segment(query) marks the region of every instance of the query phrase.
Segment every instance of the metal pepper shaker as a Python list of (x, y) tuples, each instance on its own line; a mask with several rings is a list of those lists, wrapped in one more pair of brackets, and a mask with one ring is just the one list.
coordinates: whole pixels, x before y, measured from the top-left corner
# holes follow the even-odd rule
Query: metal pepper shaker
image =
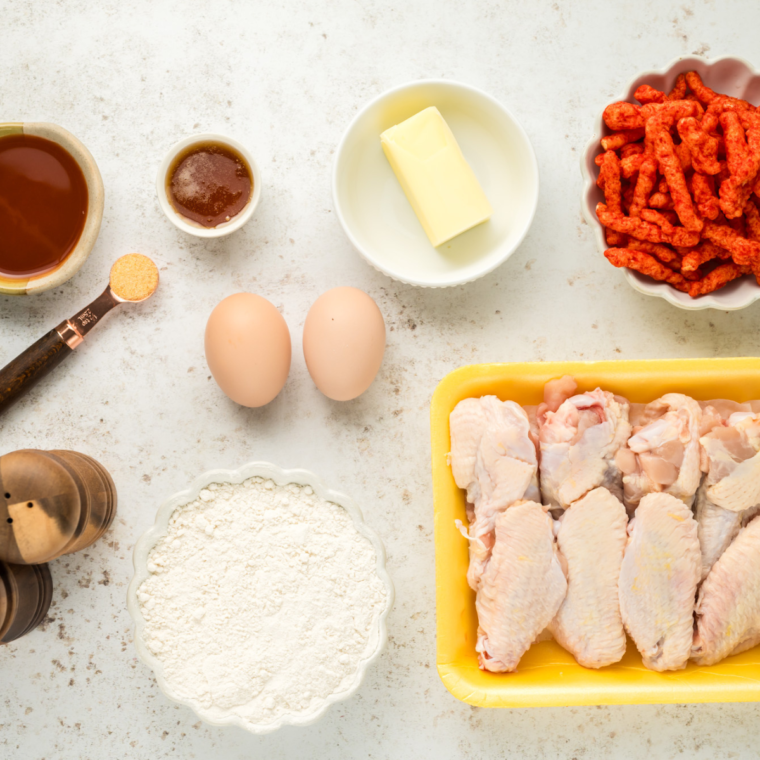
[(0, 560), (18, 565), (37, 565), (90, 546), (108, 529), (115, 515), (117, 499), (115, 486), (109, 474), (102, 465), (90, 457), (76, 452), (63, 450), (46, 451), (29, 449), (16, 451), (0, 457)]

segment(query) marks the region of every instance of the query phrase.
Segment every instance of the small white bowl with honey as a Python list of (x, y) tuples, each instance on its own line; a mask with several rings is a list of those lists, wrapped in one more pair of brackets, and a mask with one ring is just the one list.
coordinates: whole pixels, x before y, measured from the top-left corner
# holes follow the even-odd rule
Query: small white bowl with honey
[(258, 166), (249, 151), (234, 139), (214, 133), (204, 133), (185, 138), (176, 143), (167, 153), (160, 165), (157, 178), (157, 192), (160, 206), (170, 221), (181, 230), (197, 237), (214, 238), (225, 236), (241, 228), (253, 215), (261, 196), (261, 180)]

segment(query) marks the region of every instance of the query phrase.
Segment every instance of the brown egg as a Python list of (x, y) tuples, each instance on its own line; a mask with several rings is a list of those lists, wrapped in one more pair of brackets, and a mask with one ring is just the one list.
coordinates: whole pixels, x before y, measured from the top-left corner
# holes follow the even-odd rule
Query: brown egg
[(289, 372), (291, 360), (291, 342), (289, 330), (283, 317), (271, 303), (261, 296), (248, 293), (239, 293), (223, 299), (210, 314), (205, 333), (205, 350), (208, 366), (218, 385), (230, 399), (246, 407), (260, 407), (272, 401), (283, 388)]
[(318, 298), (309, 311), (304, 325), (303, 342), (304, 355), (310, 375), (321, 392), (332, 399), (341, 401), (353, 399), (362, 394), (372, 383), (381, 365), (384, 353), (386, 336), (383, 316), (373, 299), (361, 290), (349, 287), (339, 287), (326, 292)]

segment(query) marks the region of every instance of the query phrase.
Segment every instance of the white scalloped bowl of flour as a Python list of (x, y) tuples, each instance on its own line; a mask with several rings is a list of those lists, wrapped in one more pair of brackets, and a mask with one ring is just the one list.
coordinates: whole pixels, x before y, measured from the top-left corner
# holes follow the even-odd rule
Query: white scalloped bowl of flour
[[(309, 725), (321, 718), (332, 703), (350, 698), (358, 689), (368, 668), (380, 655), (387, 640), (386, 621), (395, 594), (385, 566), (385, 550), (378, 536), (365, 524), (359, 507), (349, 498), (325, 487), (315, 475), (305, 470), (283, 470), (269, 463), (254, 462), (236, 470), (213, 470), (198, 477), (188, 490), (178, 493), (159, 508), (154, 525), (138, 540), (134, 552), (135, 573), (128, 590), (128, 610), (135, 624), (135, 645), (140, 659), (153, 670), (159, 687), (170, 700), (189, 706), (203, 721), (217, 726), (235, 725), (255, 734), (267, 734), (285, 725)], [(286, 696), (272, 689), (290, 682), (295, 689), (297, 664), (283, 658), (281, 649), (300, 624), (311, 638), (295, 650), (296, 657), (313, 658), (305, 667), (301, 661), (296, 692)], [(311, 556), (320, 566), (316, 588), (300, 589), (301, 599), (279, 593), (289, 578), (305, 579)], [(267, 509), (252, 505), (261, 513), (239, 509), (241, 497), (269, 499)], [(214, 508), (238, 521), (234, 526), (214, 517)], [(273, 597), (251, 599), (246, 592), (260, 596), (261, 589), (272, 589)], [(293, 551), (283, 552), (282, 535), (295, 542)], [(256, 546), (269, 546), (267, 557), (254, 556)], [(316, 681), (316, 690), (330, 688), (329, 693), (310, 693), (309, 688)], [(297, 710), (281, 704), (290, 699), (298, 701)], [(241, 563), (240, 552), (254, 552), (249, 560)], [(324, 579), (331, 566), (335, 575), (326, 586)], [(310, 610), (321, 617), (311, 628)], [(209, 580), (201, 589), (197, 581), (201, 575)], [(319, 594), (333, 594), (339, 599), (320, 599)], [(314, 600), (304, 597), (305, 590), (315, 594)], [(299, 524), (298, 510), (308, 517)], [(349, 565), (341, 578), (338, 568)]]

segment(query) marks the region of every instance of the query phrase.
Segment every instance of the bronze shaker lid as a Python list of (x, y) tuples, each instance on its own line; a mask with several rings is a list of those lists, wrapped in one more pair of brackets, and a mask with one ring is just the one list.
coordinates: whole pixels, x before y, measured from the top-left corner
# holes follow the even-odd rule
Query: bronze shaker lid
[(59, 554), (75, 534), (79, 525), (82, 511), (80, 491), (66, 464), (58, 458), (40, 450), (20, 450), (0, 457), (0, 560), (18, 564), (39, 564)]

